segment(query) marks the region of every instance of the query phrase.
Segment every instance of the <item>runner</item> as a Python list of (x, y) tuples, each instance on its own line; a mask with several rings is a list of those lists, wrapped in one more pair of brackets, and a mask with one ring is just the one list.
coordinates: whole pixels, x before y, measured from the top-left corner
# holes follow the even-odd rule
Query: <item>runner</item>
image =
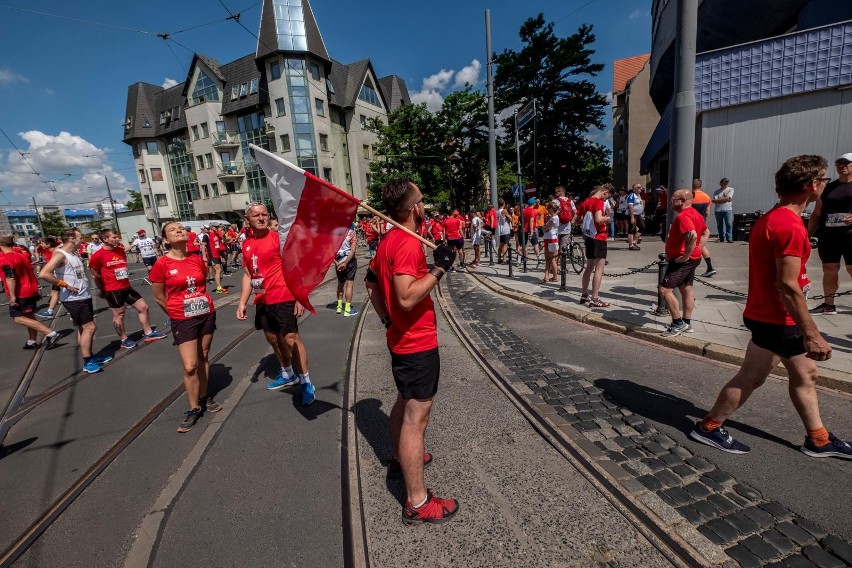
[[(243, 242), (244, 272), (239, 303), (237, 309), (237, 319), (247, 320), (246, 307), (253, 290), (255, 294), (254, 302), (256, 306), (255, 329), (262, 329), (267, 340), (272, 347), (280, 364), (281, 370), (277, 378), (265, 387), (269, 390), (279, 390), (297, 383), (301, 384), (302, 406), (310, 405), (315, 399), (315, 389), (309, 377), (307, 352), (298, 331), (298, 318), (303, 315), (304, 309), (294, 298), (284, 282), (281, 262), (279, 233), (269, 229), (269, 213), (264, 203), (250, 203), (246, 210), (245, 220), (251, 229), (251, 235)], [(298, 373), (294, 372), (294, 362)]]
[(627, 236), (628, 244), (628, 250), (640, 250), (639, 244), (641, 243), (642, 234), (645, 230), (644, 213), (644, 203), (641, 196), (642, 188), (641, 184), (638, 183), (633, 186), (631, 192), (626, 196), (627, 211), (629, 223)]
[(354, 281), (357, 270), (357, 260), (355, 256), (357, 245), (357, 238), (355, 233), (354, 224), (345, 237), (342, 245), (335, 257), (335, 262), (338, 282), (337, 287), (337, 304), (336, 313), (340, 314), (342, 313), (345, 317), (354, 316), (359, 313), (357, 309), (352, 309), (351, 304), (353, 295)]
[[(134, 245), (138, 248), (141, 259), (149, 274), (157, 259), (157, 249), (155, 240), (146, 236), (146, 229), (140, 229), (137, 233), (137, 237), (134, 242)], [(150, 284), (150, 282), (146, 277), (146, 282)]]
[(722, 425), (763, 383), (780, 361), (788, 371), (790, 397), (805, 427), (806, 435), (801, 451), (811, 457), (835, 457), (852, 459), (852, 446), (827, 431), (821, 419), (816, 385), (819, 369), (816, 362), (830, 359), (832, 351), (808, 311), (804, 291), (811, 284), (805, 271), (810, 252), (808, 233), (801, 221), (801, 215), (809, 204), (819, 198), (830, 178), (826, 176), (827, 161), (820, 156), (804, 155), (788, 159), (774, 176), (779, 203), (755, 223), (749, 238), (749, 289), (743, 317), (745, 326), (753, 332), (740, 370), (722, 389), (712, 409), (690, 432), (690, 437), (702, 443), (730, 453), (741, 454), (751, 451), (748, 446), (735, 440)]
[[(675, 192), (671, 200), (671, 206), (676, 215), (669, 229), (665, 247), (665, 252), (668, 262), (663, 280), (659, 286), (659, 291), (672, 318), (672, 323), (662, 334), (665, 338), (693, 332), (691, 321), (695, 303), (693, 285), (695, 270), (701, 263), (701, 251), (710, 234), (703, 216), (692, 207), (692, 190), (680, 189)], [(679, 303), (673, 289), (678, 287), (683, 301), (683, 313), (681, 318)]]
[(528, 205), (523, 211), (522, 218), (524, 232), (522, 245), (524, 257), (528, 257), (528, 244), (532, 244), (533, 246), (537, 261), (540, 262), (540, 254), (536, 228), (537, 210), (535, 198), (529, 198)]
[(463, 227), (464, 221), (460, 218), (458, 210), (455, 210), (452, 215), (448, 216), (444, 223), (444, 227), (447, 243), (451, 247), (452, 247), (458, 258), (460, 258), (459, 265), (460, 269), (465, 267), (464, 260), (465, 259), (464, 248)]
[(502, 264), (504, 261), (508, 262), (508, 252), (511, 235), (511, 214), (505, 201), (501, 197), (498, 201), (499, 208), (497, 232), (499, 240), (498, 259), (498, 264)]
[[(703, 216), (706, 224), (709, 217), (711, 200), (709, 195), (702, 190), (703, 183), (701, 179), (695, 178), (692, 183), (693, 203), (692, 207)], [(708, 245), (705, 243), (701, 250), (702, 256), (705, 261), (708, 269), (699, 276), (708, 278), (713, 276), (717, 273), (713, 268), (713, 264)]]
[(573, 201), (566, 195), (566, 191), (564, 186), (557, 186), (555, 189), (556, 196), (554, 201), (558, 208), (559, 225), (558, 230), (559, 244), (561, 249), (567, 248), (573, 226), (572, 224), (573, 218), (576, 212)]
[(224, 235), (225, 242), (227, 246), (227, 258), (226, 267), (231, 268), (237, 268), (236, 262), (236, 258), (239, 248), (237, 241), (238, 237), (237, 227), (235, 224), (231, 224), (228, 228)]
[[(607, 241), (608, 225), (611, 218), (605, 214), (606, 202), (612, 194), (614, 188), (610, 183), (596, 187), (591, 196), (581, 203), (573, 221), (582, 228), (586, 251), (586, 264), (582, 277), (582, 290), (580, 302), (594, 308), (605, 308), (611, 305), (599, 299), (599, 292), (605, 267), (607, 254)], [(590, 280), (592, 285), (592, 293), (590, 299), (588, 292)]]
[(150, 324), (148, 304), (130, 283), (125, 250), (120, 241), (120, 235), (110, 229), (104, 229), (99, 232), (99, 241), (103, 245), (90, 257), (89, 268), (99, 292), (99, 297), (104, 298), (111, 309), (113, 318), (113, 325), (120, 339), (121, 348), (130, 349), (137, 346), (136, 342), (130, 340), (125, 330), (124, 322), (127, 306), (133, 307), (138, 313), (138, 318), (143, 330), (143, 341), (149, 343), (165, 338), (165, 335), (153, 330)]
[(555, 200), (549, 202), (547, 206), (548, 217), (543, 228), (545, 255), (545, 266), (544, 275), (540, 283), (553, 282), (557, 281), (558, 268), (557, 263), (557, 259), (559, 255), (559, 225), (560, 227), (559, 213), (560, 207)]
[(112, 360), (112, 356), (94, 357), (92, 351), (93, 340), (96, 329), (92, 299), (82, 260), (77, 254), (83, 236), (78, 228), (67, 228), (62, 230), (60, 237), (62, 244), (55, 249), (50, 261), (41, 269), (39, 277), (49, 283), (60, 286), (60, 301), (70, 316), (73, 323), (77, 328), (77, 340), (84, 363), (83, 370), (89, 373), (96, 373), (103, 370), (102, 365)]
[[(53, 252), (59, 244), (59, 239), (54, 236), (49, 236), (44, 239), (43, 243), (39, 243), (39, 251), (42, 264), (46, 264), (52, 258)], [(55, 308), (59, 301), (59, 293), (60, 289), (57, 285), (52, 285), (49, 299), (48, 308), (36, 313), (37, 317), (52, 319), (55, 314)]]
[(34, 315), (40, 295), (38, 282), (35, 276), (29, 253), (22, 253), (15, 250), (14, 236), (10, 234), (2, 234), (0, 238), (0, 274), (4, 291), (9, 300), (9, 315), (15, 323), (27, 328), (28, 339), (23, 348), (28, 349), (35, 349), (39, 346), (36, 342), (38, 332), (45, 336), (44, 343), (47, 349), (54, 345), (59, 338), (59, 334), (37, 320)]
[(221, 238), (216, 228), (210, 228), (208, 224), (203, 227), (208, 229), (206, 242), (207, 246), (207, 267), (213, 267), (215, 287), (215, 292), (221, 294), (227, 294), (230, 292), (221, 286), (222, 266), (221, 252), (222, 248)]
[(202, 256), (200, 244), (198, 235), (194, 232), (193, 232), (189, 226), (184, 226), (184, 228), (187, 233), (187, 253), (190, 255)]
[(432, 219), (430, 230), (433, 241), (437, 244), (443, 243), (444, 239), (444, 227), (440, 220), (440, 216), (436, 216), (436, 217)]
[(158, 259), (149, 275), (156, 302), (169, 317), (174, 340), (173, 345), (177, 346), (184, 370), (183, 381), (189, 406), (176, 431), (182, 433), (188, 432), (207, 411), (215, 413), (223, 409), (222, 405), (208, 395), (209, 365), (209, 353), (216, 327), (216, 314), (213, 301), (206, 289), (206, 274), (208, 269), (202, 260), (196, 256), (187, 254), (187, 231), (177, 222), (168, 222), (163, 226), (162, 236), (170, 246), (170, 250)]
[[(419, 241), (401, 230), (394, 230), (383, 240), (367, 272), (366, 287), (373, 307), (387, 330), (386, 336), (392, 363), (392, 372), (398, 393), (389, 421), (393, 446), (393, 456), (388, 469), (388, 478), (398, 477), (401, 470), (405, 485), (407, 499), (402, 511), (402, 520), (404, 524), (439, 523), (449, 520), (458, 512), (459, 504), (455, 499), (437, 498), (426, 488), (423, 473), (424, 464), (432, 461), (432, 455), (425, 452), (424, 439), (434, 397), (437, 391), (440, 367), (435, 309), (430, 294), (441, 278), (452, 266), (456, 256), (448, 245), (439, 245), (433, 252), (435, 266), (429, 271), (423, 247)], [(390, 180), (383, 188), (383, 202), (389, 215), (404, 226), (414, 230), (425, 214), (422, 195), (418, 187), (408, 179)]]
[(482, 232), (483, 222), (479, 212), (471, 209), (471, 237), (474, 253), (474, 260), (467, 266), (472, 267), (477, 267), (480, 263)]

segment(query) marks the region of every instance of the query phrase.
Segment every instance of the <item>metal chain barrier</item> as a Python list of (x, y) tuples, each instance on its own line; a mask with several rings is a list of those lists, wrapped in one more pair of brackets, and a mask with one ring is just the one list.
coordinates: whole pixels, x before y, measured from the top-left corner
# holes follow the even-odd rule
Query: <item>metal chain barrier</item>
[(829, 298), (833, 298), (841, 296), (852, 295), (852, 290), (842, 292), (838, 292), (833, 294), (823, 295), (814, 296), (807, 299), (814, 300), (819, 300)]
[(620, 273), (614, 273), (612, 274), (604, 273), (603, 276), (613, 278), (633, 275), (644, 271), (656, 265), (660, 264), (660, 261), (654, 261), (649, 264), (643, 267), (631, 270), (626, 272)]
[(718, 286), (695, 276), (694, 280), (704, 285), (716, 290), (724, 292), (728, 294), (740, 297), (747, 297), (747, 293), (731, 290)]

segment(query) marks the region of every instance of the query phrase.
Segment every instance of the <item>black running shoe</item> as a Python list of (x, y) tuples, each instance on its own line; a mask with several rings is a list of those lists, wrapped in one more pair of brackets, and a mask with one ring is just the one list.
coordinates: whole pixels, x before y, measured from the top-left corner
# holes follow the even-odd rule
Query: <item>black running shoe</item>
[(184, 417), (180, 423), (177, 432), (182, 433), (189, 432), (196, 423), (201, 416), (202, 411), (200, 407), (196, 408), (186, 412)]
[(841, 440), (829, 432), (829, 443), (823, 446), (816, 446), (810, 436), (807, 436), (803, 445), (800, 450), (808, 456), (817, 458), (834, 457), (845, 459), (852, 459), (852, 447), (848, 442)]
[(720, 426), (709, 432), (705, 432), (698, 422), (689, 435), (693, 439), (707, 445), (729, 453), (740, 454), (748, 453), (750, 449), (748, 446), (737, 441), (729, 434), (725, 428)]

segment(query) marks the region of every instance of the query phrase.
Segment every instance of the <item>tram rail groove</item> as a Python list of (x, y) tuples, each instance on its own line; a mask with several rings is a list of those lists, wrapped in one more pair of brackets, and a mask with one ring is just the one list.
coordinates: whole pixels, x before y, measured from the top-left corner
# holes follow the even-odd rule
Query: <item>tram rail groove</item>
[(558, 451), (656, 548), (675, 566), (682, 568), (720, 566), (730, 561), (730, 557), (715, 555), (711, 559), (694, 547), (678, 533), (677, 528), (683, 527), (682, 522), (676, 527), (671, 526), (654, 511), (640, 501), (633, 499), (615, 478), (595, 461), (583, 447), (585, 440), (581, 433), (566, 423), (558, 424), (541, 413), (532, 398), (518, 391), (476, 346), (450, 308), (441, 283), (437, 288), (438, 303), (450, 326), (468, 351), (491, 380), (508, 398), (543, 438)]
[[(133, 441), (137, 438), (173, 403), (184, 393), (184, 385), (180, 384), (158, 403), (141, 419), (137, 422), (91, 466), (26, 529), (0, 556), (0, 568), (7, 568), (17, 561), (61, 515)], [(210, 360), (210, 365), (215, 364), (256, 332), (252, 325), (215, 354)], [(315, 290), (322, 288), (336, 280), (336, 276), (319, 283)], [(232, 305), (240, 297), (235, 294), (235, 300), (223, 302), (220, 306)]]

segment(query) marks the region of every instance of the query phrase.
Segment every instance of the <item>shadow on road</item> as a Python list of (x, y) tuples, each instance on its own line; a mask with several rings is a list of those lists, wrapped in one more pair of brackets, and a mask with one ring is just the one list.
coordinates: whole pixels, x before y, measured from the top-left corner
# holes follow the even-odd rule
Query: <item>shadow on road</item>
[(1, 460), (8, 456), (28, 447), (36, 441), (39, 437), (32, 437), (14, 443), (7, 446), (0, 446), (0, 460)]
[(220, 392), (232, 384), (233, 378), (231, 374), (231, 367), (218, 363), (210, 366), (210, 374), (208, 384), (208, 395), (214, 397)]

